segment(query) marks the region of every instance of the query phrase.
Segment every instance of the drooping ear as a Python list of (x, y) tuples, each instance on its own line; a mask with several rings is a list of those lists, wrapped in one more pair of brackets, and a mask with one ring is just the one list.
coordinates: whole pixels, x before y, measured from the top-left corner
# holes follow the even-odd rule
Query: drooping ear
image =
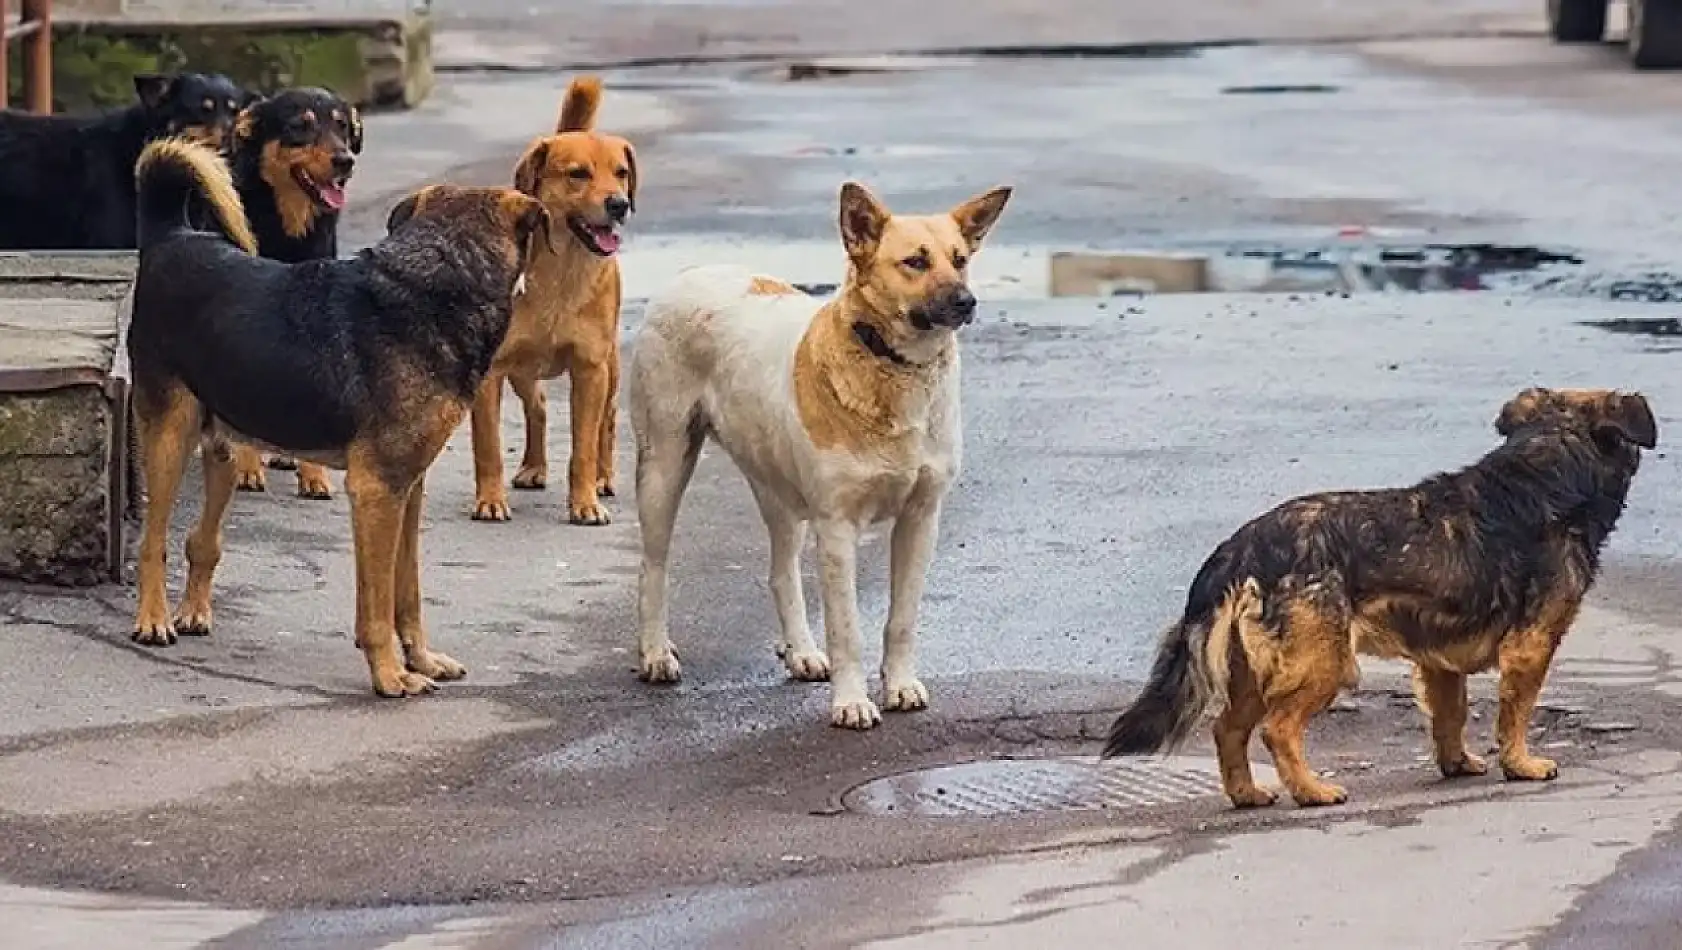
[(1013, 192), (1011, 186), (1000, 186), (968, 200), (952, 209), (950, 215), (957, 224), (962, 235), (972, 250), (979, 246), (1000, 216)]
[(628, 172), (627, 198), (629, 203), (629, 211), (634, 213), (636, 209), (636, 197), (638, 182), (638, 172), (635, 149), (627, 142), (624, 149)]
[(542, 178), (542, 174), (547, 162), (547, 142), (539, 141), (530, 147), (517, 165), (514, 176), (514, 185), (517, 190), (534, 198), (540, 198), (539, 190)]
[(346, 110), (347, 124), (349, 132), (348, 146), (353, 155), (359, 155), (362, 150), (364, 142), (364, 129), (361, 115), (356, 106), (346, 103)]
[(1498, 434), (1505, 438), (1510, 436), (1520, 427), (1534, 420), (1550, 399), (1550, 391), (1540, 387), (1531, 387), (1523, 390), (1503, 406), (1495, 422), (1495, 428)]
[(411, 219), (424, 205), (435, 186), (426, 186), (413, 192), (400, 201), (389, 214), (386, 226), (389, 234)]
[(262, 100), (258, 100), (242, 108), (236, 117), (233, 132), (237, 143), (244, 144), (256, 136), (258, 123), (257, 111), (256, 107)]
[(873, 256), (881, 240), (891, 213), (861, 184), (849, 180), (841, 186), (839, 198), (839, 226), (842, 242), (850, 258), (862, 261)]
[(156, 74), (136, 74), (133, 78), (134, 87), (141, 103), (149, 109), (156, 109), (166, 100), (174, 84), (174, 78)]
[(526, 260), (529, 261), (536, 251), (537, 241), (540, 237), (552, 252), (558, 253), (560, 248), (556, 247), (552, 215), (542, 203), (534, 200), (531, 206), (522, 216), (520, 226), (526, 237)]
[(1604, 412), (1595, 425), (1595, 438), (1603, 444), (1614, 444), (1618, 441), (1629, 442), (1646, 449), (1654, 449), (1657, 443), (1656, 421), (1646, 399), (1640, 393), (1614, 393), (1609, 396)]

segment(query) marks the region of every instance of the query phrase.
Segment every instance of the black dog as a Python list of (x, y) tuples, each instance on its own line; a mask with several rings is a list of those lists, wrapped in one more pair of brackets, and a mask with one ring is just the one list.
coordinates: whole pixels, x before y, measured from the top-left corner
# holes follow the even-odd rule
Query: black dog
[(1501, 770), (1511, 780), (1548, 780), (1557, 776), (1557, 763), (1531, 754), (1527, 742), (1530, 719), (1553, 657), (1599, 571), (1601, 551), (1620, 517), (1643, 451), (1657, 445), (1657, 423), (1643, 395), (1609, 390), (1530, 388), (1504, 404), (1495, 425), (1504, 442), (1470, 467), (1429, 478), (1409, 488), (1319, 493), (1290, 500), (1246, 524), (1214, 550), (1191, 583), (1183, 616), (1164, 636), (1144, 692), (1113, 724), (1104, 755), (1131, 755), (1171, 749), (1185, 739), (1204, 713), (1220, 711), (1213, 732), (1225, 790), (1236, 807), (1268, 806), (1275, 794), (1254, 784), (1246, 749), (1258, 724), (1284, 786), (1301, 806), (1345, 802), (1346, 790), (1323, 782), (1306, 762), (1302, 740), (1308, 721), (1358, 680), (1357, 653), (1412, 660), (1416, 695), (1430, 725), (1438, 768), (1445, 777), (1482, 774), (1488, 766), (1466, 748), (1467, 674), (1499, 669), (1499, 707), (1495, 726)]
[[(290, 263), (337, 257), (337, 224), (345, 202), (345, 187), (363, 143), (362, 124), (357, 109), (332, 92), (317, 88), (289, 89), (245, 107), (237, 119), (227, 152), (234, 180), (262, 256)], [(333, 491), (325, 468), (278, 455), (268, 459), (272, 468), (298, 468), (298, 494), (305, 498), (328, 499)], [(238, 489), (261, 492), (267, 488), (261, 452), (242, 445), (235, 454)]]
[(145, 144), (160, 137), (176, 135), (222, 147), (239, 111), (256, 98), (225, 76), (187, 73), (178, 76), (138, 75), (133, 79), (139, 102), (123, 110), (102, 116), (44, 116), (0, 110), (0, 250), (130, 249), (136, 246), (134, 166)]
[[(128, 340), (134, 412), (148, 496), (138, 562), (139, 599), (134, 641), (159, 647), (211, 631), (211, 580), (221, 554), (221, 525), (234, 492), (232, 439), (344, 469), (351, 508), (357, 583), (355, 641), (364, 653), (376, 694), (412, 696), (466, 674), (463, 665), (430, 649), (422, 620), (418, 546), (425, 473), (467, 413), (504, 337), (537, 241), (552, 240), (550, 216), (541, 203), (512, 189), (430, 186), (404, 199), (392, 213), (389, 236), (355, 257), (288, 264), (256, 257), (257, 246), (225, 162), (203, 145), (170, 139), (146, 147), (137, 166), (140, 254)], [(195, 442), (201, 446), (205, 499), (200, 521), (187, 541), (188, 575), (182, 605), (172, 619), (165, 591), (165, 539), (183, 469)], [(189, 228), (188, 205), (195, 202), (215, 221), (214, 233)]]

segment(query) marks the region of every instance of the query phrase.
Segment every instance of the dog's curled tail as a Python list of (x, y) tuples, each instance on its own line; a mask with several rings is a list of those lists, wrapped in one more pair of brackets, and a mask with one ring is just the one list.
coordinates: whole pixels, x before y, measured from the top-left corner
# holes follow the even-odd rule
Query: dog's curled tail
[(575, 77), (570, 83), (563, 99), (561, 114), (557, 124), (557, 133), (587, 131), (593, 128), (603, 92), (603, 85), (600, 79), (594, 76)]
[(1218, 602), (1201, 605), (1189, 603), (1185, 616), (1162, 636), (1148, 681), (1140, 695), (1112, 724), (1102, 758), (1170, 751), (1181, 745), (1204, 716), (1219, 712), (1227, 701), (1233, 649), (1243, 649), (1240, 624), (1260, 621), (1261, 589), (1253, 578), (1226, 587)]
[(180, 138), (166, 138), (149, 143), (138, 158), (135, 171), (137, 194), (139, 247), (144, 249), (176, 231), (191, 228), (188, 212), (189, 204), (195, 197), (207, 207), (220, 234), (247, 253), (257, 254), (257, 244), (227, 164), (216, 151), (205, 145)]

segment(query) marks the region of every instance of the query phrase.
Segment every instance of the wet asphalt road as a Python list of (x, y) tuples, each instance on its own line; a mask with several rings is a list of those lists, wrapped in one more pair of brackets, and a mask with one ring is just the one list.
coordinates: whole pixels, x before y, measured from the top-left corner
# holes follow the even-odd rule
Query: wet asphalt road
[[(966, 469), (949, 504), (924, 612), (921, 656), (936, 708), (861, 737), (824, 728), (825, 688), (786, 683), (772, 653), (762, 531), (740, 478), (710, 455), (685, 503), (674, 562), (673, 623), (687, 678), (677, 690), (650, 690), (629, 674), (635, 509), (621, 497), (614, 527), (590, 534), (556, 524), (558, 492), (514, 499), (522, 519), (503, 529), (464, 523), (466, 456), (458, 443), (433, 480), (427, 540), (429, 607), (439, 642), (475, 667), (474, 678), (434, 699), (434, 719), (389, 706), (368, 713), (345, 628), (343, 501), (324, 508), (283, 499), (243, 499), (230, 532), (226, 631), (143, 662), (117, 644), (120, 667), (206, 680), (211, 700), (272, 711), (88, 732), (7, 732), (16, 770), (0, 780), (0, 877), (270, 908), (396, 908), (283, 914), (222, 941), (223, 948), (272, 946), (287, 936), (347, 948), (506, 902), (552, 908), (516, 946), (720, 945), (779, 915), (774, 898), (710, 897), (651, 905), (687, 889), (761, 883), (799, 893), (807, 876), (983, 855), (1112, 825), (1105, 816), (1050, 816), (978, 827), (914, 821), (894, 826), (837, 812), (837, 796), (859, 781), (919, 765), (1016, 753), (1089, 752), (1207, 549), (1255, 512), (1300, 491), (1406, 483), (1486, 450), (1498, 404), (1524, 384), (1617, 385), (1647, 391), (1667, 433), (1682, 398), (1666, 342), (1592, 328), (1585, 319), (1673, 315), (1669, 306), (1487, 293), (1480, 296), (996, 300), (965, 340)], [(1019, 190), (986, 255), (1036, 265), (1045, 246), (1196, 245), (1245, 238), (1321, 240), (1343, 223), (1398, 228), (1403, 234), (1532, 241), (1582, 250), (1595, 268), (1618, 272), (1682, 246), (1672, 156), (1682, 152), (1682, 121), (1573, 116), (1578, 135), (1563, 139), (1556, 105), (1525, 103), (1327, 51), (1233, 50), (1152, 62), (943, 64), (931, 71), (784, 85), (741, 71), (661, 70), (609, 77), (667, 94), (684, 122), (639, 142), (649, 182), (635, 226), (638, 244), (677, 255), (791, 253), (799, 266), (830, 267), (834, 183), (857, 175), (907, 211), (941, 207), (1002, 179)], [(1661, 451), (1644, 467), (1595, 604), (1620, 615), (1668, 617), (1682, 536), (1678, 463)], [(87, 764), (137, 741), (212, 751), (154, 758), (185, 774), (272, 753), (279, 776), (241, 774), (181, 799), (135, 778), (157, 766), (101, 772)], [(6, 596), (8, 613), (102, 647), (124, 623), (126, 591), (83, 599)], [(886, 602), (881, 538), (868, 544), (859, 592), (871, 656)], [(1241, 97), (1222, 89), (1260, 81), (1326, 83), (1336, 92)], [(926, 894), (861, 895), (885, 920), (918, 912)], [(463, 165), (452, 179), (502, 181), (512, 159), (504, 153)], [(1625, 885), (1646, 905), (1667, 868), (1663, 851)], [(356, 745), (365, 733), (419, 758), (393, 765)], [(1400, 754), (1383, 781), (1417, 785)], [(353, 215), (352, 244), (385, 214)]]

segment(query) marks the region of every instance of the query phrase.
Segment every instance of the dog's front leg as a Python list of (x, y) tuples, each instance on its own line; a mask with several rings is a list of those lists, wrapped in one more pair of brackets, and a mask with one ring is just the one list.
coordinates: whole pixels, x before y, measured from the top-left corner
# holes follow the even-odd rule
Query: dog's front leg
[(826, 519), (816, 523), (826, 642), (831, 667), (832, 725), (861, 730), (874, 727), (881, 720), (878, 708), (868, 697), (861, 659), (861, 640), (858, 627), (856, 588), (856, 554), (859, 528), (854, 523), (840, 519)]
[(494, 372), (486, 376), (471, 409), (470, 423), (476, 486), (473, 521), (509, 521), (512, 515), (503, 481), (501, 430), (501, 410), (504, 376)]
[(404, 697), (436, 689), (434, 680), (406, 668), (397, 633), (397, 563), (404, 525), (406, 507), (410, 498), (410, 485), (396, 490), (384, 477), (377, 464), (367, 464), (353, 454), (345, 479), (351, 509), (356, 582), (355, 641), (368, 663), (373, 689), (381, 697)]
[(431, 650), (422, 618), (422, 596), (420, 587), (419, 536), (424, 505), (424, 476), (411, 487), (405, 505), (398, 547), (395, 586), (394, 614), (396, 631), (410, 671), (433, 681), (460, 679), (466, 675), (466, 667), (444, 654)]
[(890, 610), (884, 633), (882, 673), (884, 693), (884, 708), (888, 710), (913, 711), (927, 708), (929, 692), (916, 676), (915, 645), (916, 625), (927, 572), (938, 535), (940, 501), (938, 496), (931, 499), (914, 498), (896, 520), (891, 537), (891, 561)]

